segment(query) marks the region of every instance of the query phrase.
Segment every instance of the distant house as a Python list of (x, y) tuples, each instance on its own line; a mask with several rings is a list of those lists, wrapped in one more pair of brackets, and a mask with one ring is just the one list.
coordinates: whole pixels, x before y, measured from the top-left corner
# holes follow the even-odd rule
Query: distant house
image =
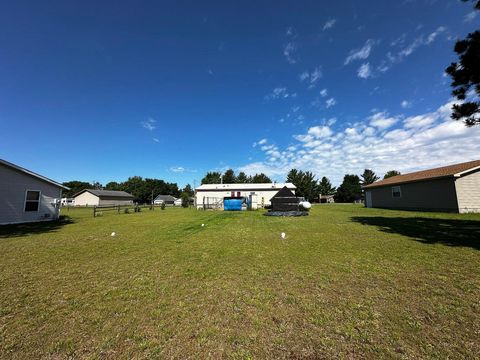
[(156, 205), (160, 205), (164, 203), (166, 204), (164, 205), (175, 205), (176, 198), (170, 195), (158, 195), (154, 200), (154, 204)]
[(467, 213), (472, 212), (480, 212), (480, 160), (477, 160), (458, 164), (400, 175), (382, 180), (363, 187), (365, 191), (365, 207), (391, 208), (413, 210), (437, 211)]
[(32, 222), (54, 220), (59, 218), (60, 199), (62, 198), (62, 189), (70, 190), (61, 184), (43, 176), (4, 160), (0, 159), (0, 224), (6, 224)]
[(320, 203), (334, 203), (334, 195), (320, 195), (319, 200)]
[(218, 208), (223, 208), (225, 199), (242, 198), (249, 203), (252, 209), (256, 209), (258, 207), (263, 207), (270, 204), (271, 198), (280, 190), (285, 186), (294, 192), (296, 190), (296, 186), (291, 183), (277, 183), (248, 183), (226, 184), (203, 184), (195, 189), (195, 205), (197, 209)]
[(75, 206), (103, 206), (122, 205), (126, 205), (133, 204), (134, 196), (124, 191), (101, 190), (93, 189), (84, 189), (73, 196), (74, 200)]

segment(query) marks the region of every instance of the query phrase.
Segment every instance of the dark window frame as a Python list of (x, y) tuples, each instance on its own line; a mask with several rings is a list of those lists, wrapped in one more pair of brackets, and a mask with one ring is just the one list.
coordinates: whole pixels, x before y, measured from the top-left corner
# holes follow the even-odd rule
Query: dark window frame
[[(40, 208), (41, 198), (41, 191), (39, 190), (27, 189), (25, 192), (24, 208), (24, 212), (39, 212)], [(38, 195), (38, 199), (34, 200), (30, 199), (28, 199), (28, 194), (30, 193), (37, 193)], [(33, 205), (31, 204), (36, 204), (36, 208), (32, 208), (28, 207), (27, 209), (27, 205)]]

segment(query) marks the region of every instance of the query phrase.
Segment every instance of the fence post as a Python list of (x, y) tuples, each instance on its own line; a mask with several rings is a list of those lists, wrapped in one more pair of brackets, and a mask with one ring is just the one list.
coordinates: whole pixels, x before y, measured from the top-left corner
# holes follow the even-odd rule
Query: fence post
[(96, 205), (94, 205), (93, 210), (93, 215), (95, 219), (96, 216)]
[(117, 207), (117, 214), (120, 214), (120, 205), (115, 206)]

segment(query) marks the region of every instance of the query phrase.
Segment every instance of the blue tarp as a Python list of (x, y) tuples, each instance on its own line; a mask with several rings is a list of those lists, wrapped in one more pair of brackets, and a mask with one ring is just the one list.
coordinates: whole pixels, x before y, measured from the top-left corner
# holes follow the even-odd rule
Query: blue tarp
[(224, 202), (224, 210), (227, 211), (241, 211), (242, 209), (242, 207), (243, 199), (225, 199)]

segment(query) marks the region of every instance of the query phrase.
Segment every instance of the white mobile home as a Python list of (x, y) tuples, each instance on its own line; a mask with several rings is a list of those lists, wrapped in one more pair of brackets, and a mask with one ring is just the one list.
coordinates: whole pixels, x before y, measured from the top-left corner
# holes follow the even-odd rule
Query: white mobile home
[(128, 205), (133, 204), (134, 196), (124, 191), (101, 190), (93, 189), (85, 189), (74, 195), (75, 206), (103, 206), (124, 205)]
[(270, 204), (271, 198), (281, 189), (286, 186), (286, 187), (294, 192), (297, 188), (291, 183), (245, 183), (241, 184), (203, 184), (195, 189), (195, 205), (197, 209), (210, 208), (222, 208), (224, 199), (227, 198), (251, 198), (254, 203), (253, 208), (259, 207), (263, 207)]
[(0, 159), (0, 224), (7, 224), (33, 222), (55, 220), (59, 218), (60, 199), (62, 198), (62, 189), (68, 190), (68, 188), (59, 183), (21, 167)]

